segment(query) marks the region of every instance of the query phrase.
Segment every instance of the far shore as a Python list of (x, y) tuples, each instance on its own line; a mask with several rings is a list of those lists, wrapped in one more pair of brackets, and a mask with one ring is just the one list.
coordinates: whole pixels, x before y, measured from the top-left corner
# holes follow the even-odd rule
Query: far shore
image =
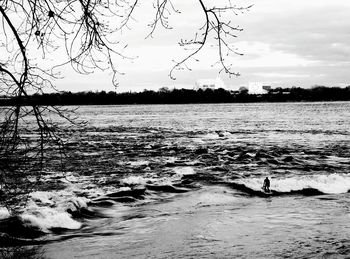
[(220, 88), (216, 89), (209, 88), (196, 90), (184, 89), (171, 89), (163, 88), (158, 91), (145, 90), (142, 92), (128, 92), (122, 93), (99, 91), (101, 92), (79, 92), (75, 93), (69, 92), (62, 92), (43, 94), (36, 94), (19, 98), (20, 97), (13, 98), (6, 96), (0, 96), (0, 106), (27, 105), (57, 105), (61, 106), (70, 105), (121, 105), (144, 104), (183, 104), (216, 103), (243, 103), (266, 102), (309, 102), (332, 101), (350, 101), (350, 85), (344, 88), (320, 86), (308, 89), (295, 87), (289, 88), (279, 88), (271, 89), (262, 94), (250, 94), (246, 88), (239, 91), (231, 91)]

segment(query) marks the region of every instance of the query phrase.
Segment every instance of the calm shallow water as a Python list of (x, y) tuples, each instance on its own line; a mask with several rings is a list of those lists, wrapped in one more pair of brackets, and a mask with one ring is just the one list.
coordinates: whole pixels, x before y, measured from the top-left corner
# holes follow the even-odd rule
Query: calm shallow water
[[(51, 258), (204, 258), (347, 258), (350, 254), (349, 196), (350, 184), (350, 102), (336, 103), (288, 103), (168, 105), (81, 107), (78, 111), (78, 116), (89, 124), (84, 130), (66, 128), (70, 138), (68, 149), (70, 156), (66, 164), (67, 174), (58, 173), (54, 162), (45, 177), (48, 188), (31, 194), (31, 201), (18, 222), (41, 232), (35, 240), (43, 245), (46, 255)], [(261, 190), (262, 181), (267, 175), (271, 178), (272, 195), (265, 195)], [(16, 236), (23, 242), (28, 242), (26, 238)]]

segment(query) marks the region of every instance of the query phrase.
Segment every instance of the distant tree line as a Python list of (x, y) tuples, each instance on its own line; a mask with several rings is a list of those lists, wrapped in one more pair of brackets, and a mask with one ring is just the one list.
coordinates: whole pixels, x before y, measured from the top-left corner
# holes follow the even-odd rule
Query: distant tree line
[[(198, 103), (218, 103), (251, 102), (289, 102), (312, 101), (350, 101), (350, 85), (344, 88), (336, 87), (330, 87), (319, 86), (308, 89), (298, 87), (286, 88), (275, 88), (270, 90), (265, 94), (254, 95), (248, 93), (248, 90), (235, 91), (231, 91), (220, 88), (218, 89), (200, 89), (196, 90), (186, 89), (174, 89), (162, 88), (158, 91), (146, 90), (142, 92), (131, 92), (117, 93), (112, 91), (108, 92), (103, 91), (97, 92), (81, 92), (75, 93), (69, 92), (65, 92), (46, 94), (35, 94), (21, 99), (22, 105), (102, 105), (125, 104), (175, 104)], [(0, 99), (0, 106), (12, 105), (19, 101), (14, 98), (7, 98), (3, 95)]]

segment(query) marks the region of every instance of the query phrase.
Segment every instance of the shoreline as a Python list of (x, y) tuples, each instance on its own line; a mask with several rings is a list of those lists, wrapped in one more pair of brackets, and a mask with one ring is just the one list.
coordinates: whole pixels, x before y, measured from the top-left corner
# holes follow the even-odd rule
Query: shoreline
[(61, 92), (45, 94), (36, 94), (25, 97), (17, 98), (13, 98), (9, 96), (0, 96), (0, 106), (23, 105), (46, 105), (50, 106), (55, 105), (61, 106), (74, 105), (121, 105), (144, 104), (197, 104), (220, 103), (264, 103), (305, 102), (329, 102), (350, 101), (350, 86), (345, 88), (329, 87), (321, 87), (308, 89), (300, 88), (280, 88), (272, 89), (263, 94), (249, 94), (248, 91), (231, 91), (220, 88), (218, 89), (201, 89), (197, 90), (181, 89), (176, 89), (164, 91), (152, 91), (146, 90), (142, 92), (129, 92), (125, 93), (107, 92), (103, 91), (99, 92), (79, 92), (75, 93), (69, 92)]

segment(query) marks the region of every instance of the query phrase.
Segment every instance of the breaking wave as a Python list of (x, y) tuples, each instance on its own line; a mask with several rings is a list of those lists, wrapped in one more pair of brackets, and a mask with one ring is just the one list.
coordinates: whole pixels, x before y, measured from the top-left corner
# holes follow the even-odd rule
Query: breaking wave
[[(295, 130), (285, 127), (277, 130), (259, 121), (259, 127), (244, 124), (233, 131), (231, 122), (225, 126), (196, 128), (182, 129), (183, 125), (189, 125), (187, 119), (180, 129), (164, 128), (158, 126), (150, 129), (149, 125), (119, 127), (98, 125), (94, 127), (85, 128), (81, 131), (66, 131), (73, 133), (68, 146), (69, 159), (64, 174), (59, 172), (57, 165), (51, 164), (47, 174), (43, 175), (43, 185), (40, 191), (30, 193), (28, 206), (17, 216), (12, 216), (6, 208), (0, 208), (0, 245), (7, 234), (11, 238), (30, 238), (48, 234), (58, 234), (65, 231), (80, 232), (90, 231), (94, 227), (93, 220), (103, 217), (115, 217), (123, 209), (138, 208), (147, 203), (180, 198), (183, 194), (207, 185), (230, 185), (230, 195), (224, 195), (226, 201), (231, 203), (233, 195), (249, 194), (253, 196), (338, 194), (350, 192), (350, 175), (347, 175), (349, 166), (349, 149), (343, 131), (323, 131)], [(267, 171), (271, 179), (271, 193), (267, 194), (260, 190)], [(204, 195), (202, 200), (217, 202), (221, 199), (221, 195)], [(311, 143), (306, 143), (303, 134), (310, 134)], [(337, 136), (336, 141), (326, 141)]]
[[(270, 188), (271, 192), (271, 195), (294, 194), (314, 195), (325, 194), (337, 194), (346, 193), (350, 191), (350, 176), (343, 174), (331, 174), (329, 175), (320, 175), (298, 176), (287, 178), (271, 178), (271, 184)], [(266, 195), (262, 190), (262, 184), (264, 180), (264, 177), (260, 177), (258, 178), (248, 178), (236, 180), (230, 183), (231, 187), (238, 190), (251, 194), (264, 196)]]
[(10, 213), (9, 212), (6, 208), (2, 207), (0, 207), (0, 220), (5, 219), (9, 217), (10, 217)]
[(29, 211), (21, 215), (21, 219), (25, 224), (28, 223), (32, 226), (37, 228), (46, 233), (50, 232), (50, 230), (55, 229), (71, 229), (71, 230), (80, 228), (82, 224), (72, 218), (72, 216), (68, 212), (58, 211), (54, 209), (46, 207), (36, 207), (38, 208), (33, 208)]
[(29, 202), (22, 212), (17, 215), (13, 216), (5, 209), (0, 209), (0, 221), (1, 223), (0, 232), (7, 234), (11, 238), (31, 238), (36, 237), (59, 230), (74, 230), (82, 228), (82, 223), (75, 219), (81, 214), (88, 210), (88, 199), (80, 197), (76, 197), (73, 193), (66, 191), (53, 191), (51, 192), (41, 191), (30, 193)]

